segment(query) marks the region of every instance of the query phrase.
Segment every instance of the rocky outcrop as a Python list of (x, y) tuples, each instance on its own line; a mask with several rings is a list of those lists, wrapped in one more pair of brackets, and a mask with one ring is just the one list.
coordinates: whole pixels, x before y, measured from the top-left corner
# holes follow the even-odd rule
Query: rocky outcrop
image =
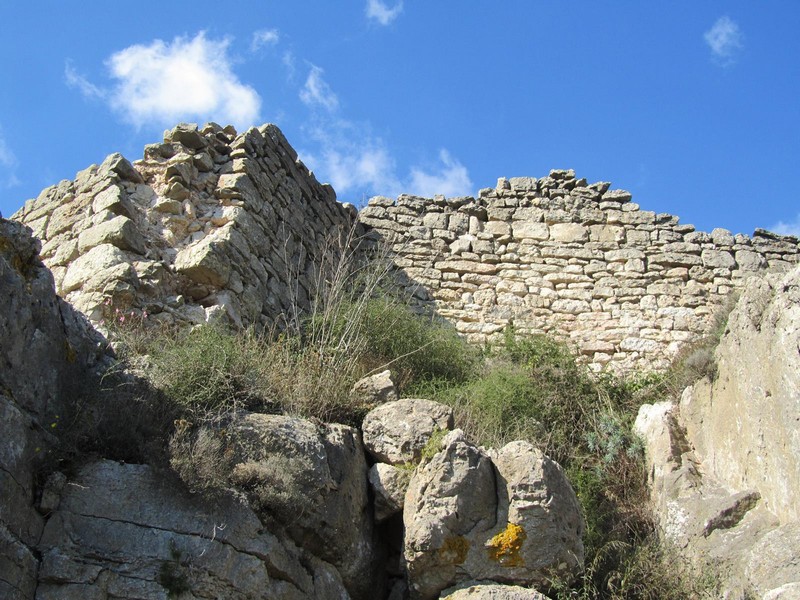
[(402, 195), (396, 199), (374, 197), (358, 216), (390, 243), (406, 279), (405, 288), (421, 304), (454, 322), (458, 331), (474, 341), (495, 340), (511, 321), (520, 333), (548, 333), (567, 339), (593, 368), (629, 373), (636, 369), (652, 370), (666, 367), (683, 345), (707, 332), (713, 314), (734, 289), (742, 289), (751, 275), (769, 270), (785, 271), (800, 260), (798, 238), (756, 230), (753, 236), (735, 235), (721, 228), (705, 234), (679, 222), (677, 217), (641, 209), (624, 190), (611, 190), (606, 182), (589, 184), (572, 171), (554, 170), (546, 178), (500, 178), (496, 187), (481, 190), (477, 198), (424, 198)]
[(3, 442), (0, 446), (0, 488), (3, 492), (0, 504), (0, 596), (7, 598), (32, 598), (35, 589), (38, 563), (35, 550), (44, 525), (44, 516), (37, 510), (35, 477), (56, 441), (51, 432), (67, 423), (61, 421), (70, 392), (80, 389), (82, 379), (88, 371), (103, 363), (105, 357), (101, 338), (91, 333), (82, 316), (55, 295), (52, 276), (39, 259), (40, 244), (25, 226), (0, 218), (0, 400), (0, 426)]
[(750, 593), (762, 598), (792, 598), (800, 585), (798, 500), (795, 491), (800, 480), (800, 438), (800, 269), (751, 281), (730, 316), (727, 329), (716, 352), (717, 374), (714, 380), (705, 379), (686, 389), (678, 406), (665, 403), (641, 408), (635, 427), (646, 441), (653, 503), (662, 533), (700, 568), (712, 563), (730, 597), (738, 598)]
[(36, 200), (29, 201), (13, 218), (28, 224), (42, 241), (42, 259), (53, 272), (58, 293), (99, 325), (119, 308), (158, 323), (200, 323), (222, 319), (238, 326), (275, 324), (308, 307), (321, 279), (319, 271), (338, 264), (341, 254), (349, 252), (356, 211), (337, 202), (332, 187), (318, 183), (274, 124), (237, 134), (233, 128), (208, 124), (200, 130), (195, 125), (180, 125), (165, 134), (163, 142), (146, 147), (144, 158), (133, 165), (117, 153), (79, 173), (74, 181), (65, 181), (43, 191)]
[(405, 560), (412, 598), (434, 599), (445, 589), (458, 583), (477, 580), (485, 580), (529, 586), (546, 586), (555, 576), (569, 580), (583, 568), (583, 523), (577, 499), (561, 468), (526, 442), (515, 442), (493, 453), (487, 453), (468, 442), (460, 430), (454, 430), (441, 441), (441, 451), (415, 471), (406, 496), (404, 513), (405, 535)]
[(67, 485), (45, 528), (39, 547), (42, 559), (36, 598), (41, 600), (103, 598), (158, 598), (177, 597), (242, 599), (263, 597), (296, 600), (312, 598), (346, 600), (349, 596), (336, 569), (289, 541), (280, 539), (265, 529), (255, 513), (245, 505), (228, 498), (221, 499), (213, 507), (199, 497), (191, 495), (173, 474), (156, 471), (147, 465), (127, 465), (109, 461), (100, 461), (85, 466)]
[(453, 429), (453, 410), (439, 403), (423, 399), (404, 399), (384, 404), (372, 410), (365, 416), (362, 427), (366, 448), (375, 460), (393, 465), (420, 461), (422, 450), (435, 432)]

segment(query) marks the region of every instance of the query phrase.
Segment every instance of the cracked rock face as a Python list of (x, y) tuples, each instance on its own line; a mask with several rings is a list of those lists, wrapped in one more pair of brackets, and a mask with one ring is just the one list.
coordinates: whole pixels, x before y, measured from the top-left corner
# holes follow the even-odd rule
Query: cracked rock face
[(800, 325), (800, 268), (782, 276), (771, 275), (752, 282), (729, 317), (727, 329), (716, 352), (717, 375), (714, 381), (703, 379), (685, 390), (678, 406), (665, 403), (642, 406), (634, 426), (646, 443), (652, 501), (661, 530), (699, 569), (711, 564), (722, 579), (723, 591), (734, 597), (748, 593), (767, 598), (791, 598), (800, 583), (800, 563), (798, 559), (800, 508), (795, 492), (800, 484)]
[(35, 468), (55, 440), (49, 432), (64, 408), (64, 394), (70, 382), (79, 382), (86, 371), (107, 358), (102, 351), (101, 340), (72, 308), (56, 296), (52, 276), (39, 259), (40, 242), (32, 237), (29, 228), (0, 217), (0, 362), (0, 491), (0, 598), (32, 598), (36, 587), (37, 560), (34, 549), (44, 525), (44, 518), (34, 507), (35, 494), (34, 479)]
[(415, 471), (406, 496), (404, 512), (405, 536), (405, 557), (412, 598), (426, 599), (435, 598), (445, 589), (458, 583), (479, 580), (499, 581), (528, 586), (543, 585), (552, 574), (570, 578), (583, 567), (583, 523), (576, 496), (560, 467), (527, 442), (515, 442), (488, 454), (467, 441), (459, 429), (444, 437), (441, 451)]
[(349, 596), (335, 568), (265, 530), (254, 513), (239, 502), (222, 500), (215, 506), (206, 505), (198, 496), (190, 495), (174, 477), (144, 465), (127, 465), (109, 461), (100, 461), (86, 466), (66, 486), (58, 508), (48, 521), (39, 547), (42, 558), (36, 597), (43, 600), (86, 599), (114, 597), (135, 598), (166, 598), (169, 593), (187, 592), (198, 598), (259, 598), (347, 600)]

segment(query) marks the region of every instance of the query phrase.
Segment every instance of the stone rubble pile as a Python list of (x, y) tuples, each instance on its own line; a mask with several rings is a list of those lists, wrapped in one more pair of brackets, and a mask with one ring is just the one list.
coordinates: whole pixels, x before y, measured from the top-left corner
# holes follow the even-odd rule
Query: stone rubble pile
[(274, 124), (237, 134), (233, 128), (209, 124), (201, 129), (184, 123), (165, 133), (163, 143), (146, 146), (143, 159), (132, 164), (117, 153), (79, 173), (74, 181), (64, 181), (43, 191), (37, 199), (29, 201), (13, 218), (27, 224), (43, 242), (41, 257), (53, 273), (58, 293), (97, 324), (110, 317), (118, 307), (161, 323), (200, 323), (223, 319), (238, 326), (259, 325), (270, 326), (295, 310), (308, 308), (320, 264), (335, 264), (341, 253), (349, 250), (346, 237), (354, 225), (355, 209), (338, 203), (332, 187), (318, 183)]
[(679, 223), (677, 217), (641, 210), (624, 190), (610, 190), (608, 182), (589, 184), (570, 170), (553, 170), (546, 178), (501, 178), (495, 188), (482, 189), (477, 197), (427, 199), (403, 194), (395, 200), (375, 196), (359, 214), (359, 219), (391, 243), (396, 263), (407, 276), (406, 286), (421, 304), (431, 306), (470, 339), (482, 342), (496, 338), (511, 321), (520, 333), (549, 333), (568, 339), (596, 370), (606, 365), (617, 371), (664, 368), (683, 345), (705, 333), (715, 311), (734, 290), (742, 289), (749, 276), (769, 270), (785, 271), (800, 260), (798, 238), (757, 230), (752, 237), (717, 228), (709, 234)]

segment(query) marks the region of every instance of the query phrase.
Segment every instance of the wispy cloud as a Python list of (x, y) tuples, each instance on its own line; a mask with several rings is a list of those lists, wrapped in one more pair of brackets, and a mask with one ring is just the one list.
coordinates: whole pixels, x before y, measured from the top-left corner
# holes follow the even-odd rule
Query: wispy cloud
[(314, 144), (311, 149), (300, 151), (304, 161), (323, 180), (330, 182), (339, 194), (354, 194), (395, 196), (404, 192), (424, 196), (443, 194), (447, 196), (467, 195), (473, 190), (467, 169), (445, 149), (440, 150), (438, 162), (427, 167), (417, 166), (411, 169), (405, 178), (398, 175), (397, 161), (384, 140), (373, 133), (369, 124), (354, 122), (340, 115), (338, 99), (331, 87), (322, 78), (323, 70), (312, 64), (308, 80), (300, 91), (300, 97), (311, 110), (311, 118), (304, 130)]
[(794, 221), (786, 222), (780, 221), (769, 228), (769, 230), (781, 235), (790, 235), (800, 237), (800, 214), (798, 214)]
[(433, 171), (427, 171), (420, 167), (414, 167), (411, 171), (408, 192), (420, 196), (430, 197), (437, 194), (441, 194), (449, 197), (467, 195), (472, 193), (473, 185), (465, 166), (456, 159), (452, 157), (446, 149), (440, 149), (439, 154), (440, 165), (436, 165)]
[(80, 91), (82, 95), (88, 98), (93, 98), (102, 99), (106, 97), (107, 91), (90, 82), (87, 78), (78, 72), (73, 65), (71, 60), (68, 59), (65, 64), (64, 74), (67, 85)]
[(279, 42), (280, 36), (277, 29), (262, 29), (254, 32), (251, 39), (251, 44), (250, 48), (252, 52), (256, 52), (262, 48), (268, 46), (274, 46)]
[[(156, 40), (147, 45), (134, 45), (113, 54), (106, 62), (115, 83), (106, 98), (113, 109), (120, 113), (125, 120), (138, 127), (148, 123), (172, 124), (180, 120), (213, 120), (222, 123), (232, 123), (240, 128), (248, 127), (258, 122), (261, 100), (259, 94), (251, 87), (242, 83), (234, 73), (228, 55), (229, 39), (214, 40), (207, 39), (204, 32), (200, 32), (194, 38), (178, 37), (171, 42)], [(94, 94), (97, 88), (73, 71), (69, 81), (84, 93)]]
[(394, 6), (390, 7), (381, 0), (367, 0), (365, 11), (368, 18), (376, 21), (381, 25), (386, 26), (399, 16), (403, 9), (403, 1), (399, 0)]
[(709, 30), (704, 33), (704, 38), (712, 53), (712, 57), (716, 62), (722, 66), (728, 66), (734, 63), (737, 55), (743, 45), (741, 32), (738, 25), (731, 19), (727, 16), (721, 16), (713, 25)]
[(7, 188), (11, 188), (20, 185), (21, 181), (17, 177), (15, 172), (18, 165), (17, 158), (7, 143), (0, 127), (0, 186)]
[(324, 108), (329, 111), (333, 111), (337, 109), (339, 104), (337, 96), (323, 78), (324, 70), (317, 66), (312, 64), (306, 81), (300, 93), (300, 99), (307, 105), (312, 107), (319, 106)]

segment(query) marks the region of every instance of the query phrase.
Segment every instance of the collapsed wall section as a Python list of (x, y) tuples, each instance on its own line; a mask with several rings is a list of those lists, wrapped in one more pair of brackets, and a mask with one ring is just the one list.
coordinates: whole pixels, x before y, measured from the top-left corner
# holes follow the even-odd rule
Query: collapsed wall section
[(355, 209), (338, 203), (332, 187), (318, 183), (275, 125), (265, 125), (240, 134), (212, 123), (200, 128), (185, 123), (165, 133), (162, 143), (146, 146), (143, 159), (132, 164), (117, 153), (79, 173), (74, 181), (64, 181), (43, 191), (36, 200), (29, 201), (13, 218), (30, 226), (43, 243), (41, 257), (52, 270), (58, 293), (96, 323), (128, 315), (164, 323), (200, 323), (223, 319), (237, 326), (271, 325), (309, 305), (320, 263), (334, 262), (347, 245), (346, 235), (355, 224)]
[(753, 236), (735, 235), (721, 228), (705, 234), (679, 222), (677, 217), (639, 209), (625, 190), (610, 190), (608, 182), (589, 184), (569, 170), (554, 170), (546, 178), (500, 178), (496, 187), (481, 190), (478, 197), (424, 199), (403, 194), (396, 200), (376, 196), (360, 211), (359, 219), (391, 243), (396, 263), (407, 276), (406, 287), (425, 306), (454, 322), (458, 331), (477, 343), (495, 340), (510, 322), (520, 333), (549, 333), (569, 340), (596, 370), (608, 366), (623, 373), (636, 368), (657, 369), (666, 367), (682, 346), (707, 332), (716, 310), (751, 276), (768, 270), (785, 271), (800, 259), (798, 239), (757, 229)]

